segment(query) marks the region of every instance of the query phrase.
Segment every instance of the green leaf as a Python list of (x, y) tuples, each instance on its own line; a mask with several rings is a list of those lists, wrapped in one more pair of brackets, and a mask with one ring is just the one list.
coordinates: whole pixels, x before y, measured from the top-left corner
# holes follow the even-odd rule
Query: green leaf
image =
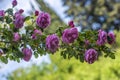
[(111, 59), (115, 59), (115, 55), (114, 54), (110, 54), (109, 56)]
[(20, 59), (18, 58), (16, 58), (17, 62), (20, 63)]
[(35, 58), (38, 58), (38, 53), (35, 52), (34, 54)]
[(9, 15), (13, 15), (13, 9), (11, 8), (7, 9), (6, 11)]
[(11, 29), (15, 28), (14, 27), (14, 24), (12, 23), (10, 24), (9, 24)]
[(31, 19), (31, 18), (32, 17), (28, 16), (26, 17), (25, 17), (24, 21), (27, 21)]
[(9, 16), (5, 16), (5, 17), (7, 24), (11, 23), (12, 21), (12, 20)]
[(84, 55), (82, 54), (79, 55), (80, 62), (84, 62)]
[(0, 58), (2, 62), (4, 62), (6, 65), (8, 63), (8, 59), (6, 58), (4, 57), (6, 56), (4, 56)]

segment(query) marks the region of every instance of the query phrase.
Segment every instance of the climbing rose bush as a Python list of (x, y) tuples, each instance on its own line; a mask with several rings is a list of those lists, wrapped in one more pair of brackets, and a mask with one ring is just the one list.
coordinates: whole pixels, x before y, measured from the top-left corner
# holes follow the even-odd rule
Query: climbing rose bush
[[(82, 62), (86, 62), (90, 64), (91, 64), (98, 60), (99, 56), (99, 54), (106, 56), (104, 57), (109, 57), (113, 59), (115, 59), (114, 51), (109, 47), (108, 48), (108, 44), (110, 45), (114, 43), (115, 43), (115, 35), (112, 31), (108, 33), (101, 29), (98, 31), (87, 30), (83, 32), (78, 32), (77, 27), (74, 23), (73, 20), (67, 23), (69, 24), (61, 27), (57, 26), (56, 30), (55, 32), (50, 34), (46, 33), (44, 29), (48, 27), (49, 26), (50, 28), (51, 19), (50, 14), (46, 12), (42, 11), (35, 10), (34, 14), (30, 16), (25, 16), (23, 15), (24, 11), (25, 10), (21, 9), (17, 11), (13, 11), (15, 6), (20, 3), (18, 3), (17, 0), (13, 0), (11, 6), (12, 4), (12, 8), (10, 8), (4, 11), (5, 10), (0, 10), (0, 55), (0, 61), (5, 62), (3, 63), (8, 63), (8, 60), (11, 60), (19, 62), (23, 59), (24, 60), (28, 62), (31, 58), (33, 54), (34, 55), (36, 59), (39, 55), (52, 54), (56, 54), (57, 51), (59, 51), (58, 55), (59, 53), (65, 60), (66, 58), (70, 59), (74, 57), (76, 59), (81, 61)], [(29, 49), (28, 47), (29, 45)]]

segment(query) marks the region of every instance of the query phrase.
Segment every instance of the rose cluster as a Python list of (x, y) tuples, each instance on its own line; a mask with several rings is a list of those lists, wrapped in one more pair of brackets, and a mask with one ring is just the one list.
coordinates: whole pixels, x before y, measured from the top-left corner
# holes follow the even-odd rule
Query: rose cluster
[(109, 32), (108, 34), (104, 31), (103, 30), (99, 30), (98, 33), (98, 38), (97, 43), (99, 46), (104, 45), (107, 41), (109, 44), (113, 44), (115, 41), (115, 34), (113, 32)]
[[(45, 51), (50, 51), (48, 52), (54, 53), (61, 48), (61, 44), (63, 44), (62, 46), (66, 46), (66, 44), (69, 48), (69, 46), (77, 50), (75, 45), (75, 48), (72, 44), (76, 43), (78, 41), (77, 45), (78, 44), (81, 45), (81, 43), (85, 45), (81, 46), (85, 48), (86, 49), (83, 49), (84, 54), (83, 55), (85, 61), (90, 64), (94, 63), (97, 59), (98, 60), (99, 53), (98, 49), (97, 49), (88, 45), (92, 44), (90, 40), (86, 39), (85, 36), (81, 36), (80, 33), (76, 27), (73, 21), (68, 22), (69, 28), (63, 29), (64, 30), (60, 32), (62, 37), (58, 36), (57, 32), (46, 36), (44, 33), (44, 29), (50, 26), (51, 20), (50, 14), (46, 12), (38, 11), (36, 10), (34, 14), (34, 18), (36, 20), (33, 20), (33, 18), (30, 17), (32, 20), (34, 25), (33, 25), (29, 27), (33, 27), (32, 30), (28, 30), (30, 36), (26, 36), (27, 34), (25, 35), (25, 38), (20, 34), (19, 29), (23, 27), (25, 22), (25, 20), (26, 18), (22, 15), (24, 11), (25, 10), (21, 9), (14, 13), (12, 19), (13, 19), (12, 24), (13, 22), (13, 30), (10, 31), (14, 32), (12, 34), (12, 41), (10, 42), (17, 44), (21, 43), (22, 49), (21, 51), (23, 56), (23, 60), (28, 61), (30, 60), (34, 51), (33, 48), (32, 47), (34, 44), (31, 46), (29, 44), (31, 42), (31, 43), (35, 43), (39, 45), (39, 44), (43, 44), (45, 45), (44, 47)], [(96, 39), (94, 44), (93, 42), (94, 45), (100, 47), (104, 45), (106, 44), (104, 43), (114, 44), (115, 42), (115, 34), (112, 32), (108, 32), (108, 33), (103, 30), (99, 29), (101, 30), (98, 31), (97, 40)], [(0, 19), (2, 16), (2, 18), (6, 17), (5, 11), (4, 10), (0, 10)], [(12, 4), (13, 8), (18, 5), (17, 0), (13, 0)], [(4, 53), (0, 48), (0, 56)], [(41, 40), (41, 39), (43, 36), (45, 37), (43, 42)], [(28, 45), (31, 47), (29, 49), (27, 46)], [(82, 41), (79, 43), (78, 39)], [(36, 41), (38, 42), (42, 42), (42, 43), (36, 43)], [(38, 47), (34, 48), (34, 49), (38, 49), (36, 48)], [(27, 30), (26, 26), (25, 27)], [(26, 41), (23, 40), (25, 39)], [(25, 32), (27, 33), (27, 31)], [(41, 49), (43, 49), (42, 47)], [(35, 26), (36, 25), (38, 26)]]

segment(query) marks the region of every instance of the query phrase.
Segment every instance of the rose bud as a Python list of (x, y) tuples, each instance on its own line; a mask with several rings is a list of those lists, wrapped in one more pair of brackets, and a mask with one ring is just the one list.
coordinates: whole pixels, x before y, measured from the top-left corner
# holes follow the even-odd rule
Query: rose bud
[(35, 16), (38, 16), (39, 15), (39, 11), (36, 10), (35, 12)]
[(108, 40), (107, 40), (109, 44), (113, 44), (115, 41), (115, 34), (113, 32), (109, 32), (108, 35)]
[(15, 0), (12, 1), (12, 5), (14, 8), (17, 4), (17, 1)]
[(75, 27), (75, 26), (73, 21), (71, 21), (68, 23), (71, 28)]

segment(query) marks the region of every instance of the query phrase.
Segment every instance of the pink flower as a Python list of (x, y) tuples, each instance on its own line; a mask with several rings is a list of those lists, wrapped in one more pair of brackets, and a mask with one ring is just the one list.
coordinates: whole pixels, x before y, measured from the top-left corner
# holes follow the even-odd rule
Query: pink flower
[(38, 16), (36, 20), (36, 24), (41, 28), (43, 29), (49, 26), (51, 21), (50, 16), (48, 13), (42, 12), (38, 15)]
[(46, 48), (52, 52), (53, 53), (58, 49), (59, 45), (59, 40), (58, 36), (57, 36), (54, 34), (47, 36), (46, 41)]
[(73, 21), (71, 21), (68, 23), (71, 28), (75, 27), (75, 26)]
[(12, 1), (12, 5), (14, 8), (17, 4), (17, 1), (15, 0)]
[(4, 17), (5, 13), (5, 11), (4, 10), (0, 10), (0, 17)]
[(20, 12), (16, 12), (14, 16), (15, 20), (14, 18), (14, 24), (16, 29), (22, 28), (24, 23), (24, 17), (22, 16)]
[(107, 40), (107, 33), (105, 31), (101, 30), (99, 30), (97, 43), (99, 46), (104, 45)]
[(30, 60), (32, 56), (32, 52), (31, 49), (27, 48), (23, 48), (22, 51), (24, 56), (23, 57), (23, 58), (25, 61), (29, 61)]
[(35, 29), (32, 35), (32, 39), (37, 39), (37, 35), (42, 35), (42, 32), (39, 30)]
[(13, 34), (13, 41), (18, 42), (21, 38), (18, 32), (17, 32)]
[(39, 15), (39, 11), (36, 10), (35, 12), (35, 16), (38, 16)]
[(113, 32), (109, 32), (108, 35), (108, 40), (107, 40), (109, 44), (113, 44), (115, 41), (115, 34)]
[(96, 50), (94, 49), (90, 49), (85, 52), (85, 57), (84, 57), (86, 62), (88, 62), (90, 64), (94, 63), (98, 58), (98, 54)]
[(78, 37), (78, 32), (77, 28), (71, 28), (69, 29), (65, 29), (62, 35), (62, 41), (65, 43), (73, 43)]

